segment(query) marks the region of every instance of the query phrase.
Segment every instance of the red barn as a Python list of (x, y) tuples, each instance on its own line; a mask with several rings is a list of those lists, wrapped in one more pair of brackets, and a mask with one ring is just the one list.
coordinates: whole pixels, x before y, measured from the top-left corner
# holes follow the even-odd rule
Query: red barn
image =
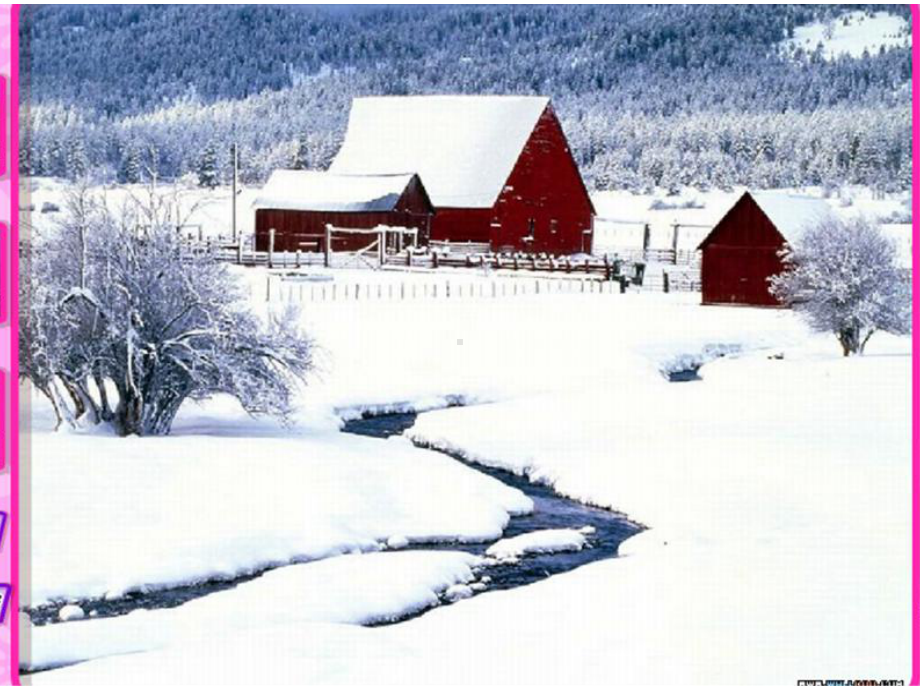
[(417, 173), (426, 186), (436, 212), (431, 225), (431, 239), (439, 241), (488, 243), (493, 251), (510, 250), (559, 254), (591, 252), (593, 207), (557, 117), (548, 98), (515, 96), (411, 96), (357, 98), (353, 102), (345, 140), (330, 169), (333, 173), (362, 174)]
[(701, 275), (703, 304), (729, 304), (767, 306), (778, 306), (780, 302), (768, 291), (768, 278), (783, 271), (783, 266), (778, 254), (785, 244), (794, 246), (805, 230), (816, 221), (832, 213), (830, 208), (822, 199), (776, 193), (757, 193), (745, 192), (699, 245), (702, 255)]
[[(257, 251), (268, 251), (270, 230), (275, 229), (274, 249), (278, 251), (320, 251), (324, 249), (326, 224), (341, 228), (367, 229), (382, 225), (417, 229), (420, 242), (426, 241), (433, 212), (432, 204), (418, 176), (413, 174), (383, 175), (340, 175), (323, 172), (296, 170), (275, 170), (254, 204), (256, 211), (255, 233)], [(358, 251), (378, 239), (374, 234), (334, 235), (332, 251)]]

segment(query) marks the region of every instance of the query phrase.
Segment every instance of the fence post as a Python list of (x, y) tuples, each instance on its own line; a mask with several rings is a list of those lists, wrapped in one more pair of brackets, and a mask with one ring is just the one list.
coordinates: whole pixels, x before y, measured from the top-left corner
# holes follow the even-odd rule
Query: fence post
[(325, 228), (324, 249), (324, 266), (328, 269), (331, 265), (331, 255), (332, 247), (331, 249), (332, 228), (331, 224), (326, 224)]
[(663, 289), (664, 293), (669, 293), (670, 291), (669, 277), (669, 273), (665, 271), (663, 274)]
[(676, 265), (678, 261), (677, 257), (678, 251), (678, 245), (679, 229), (680, 225), (677, 221), (673, 225), (672, 245), (673, 257), (673, 264)]
[(406, 266), (411, 268), (412, 264), (412, 255), (410, 249), (406, 248)]
[(643, 259), (648, 261), (648, 255), (650, 243), (650, 224), (645, 222), (643, 233)]
[(620, 287), (620, 293), (623, 294), (626, 292), (627, 282), (625, 276), (619, 276), (618, 279)]
[(266, 300), (268, 303), (271, 299), (271, 279), (270, 275), (266, 275)]
[(440, 268), (439, 267), (439, 256), (437, 252), (433, 252), (431, 256), (432, 256), (432, 264), (434, 269)]
[(269, 231), (269, 236), (268, 255), (267, 260), (269, 269), (273, 268), (273, 257), (275, 238), (275, 229), (271, 228)]
[(243, 262), (243, 241), (241, 236), (238, 241), (237, 248), (237, 264), (242, 266)]
[(296, 268), (301, 268), (301, 250), (298, 248), (295, 255)]

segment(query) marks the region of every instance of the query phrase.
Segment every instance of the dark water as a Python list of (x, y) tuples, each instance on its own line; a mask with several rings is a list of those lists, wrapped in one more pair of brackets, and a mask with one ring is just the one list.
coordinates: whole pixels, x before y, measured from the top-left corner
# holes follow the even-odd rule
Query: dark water
[[(579, 529), (586, 526), (594, 527), (594, 533), (586, 535), (589, 547), (577, 552), (528, 555), (512, 566), (500, 564), (488, 568), (486, 572), (492, 579), (489, 590), (507, 589), (532, 583), (562, 572), (566, 572), (588, 563), (616, 556), (619, 544), (643, 529), (619, 513), (585, 505), (557, 494), (548, 486), (532, 483), (526, 478), (507, 471), (471, 463), (453, 454), (446, 453), (458, 461), (521, 491), (531, 498), (535, 509), (530, 515), (512, 517), (503, 534), (505, 538), (544, 529)], [(414, 425), (416, 414), (403, 413), (367, 417), (346, 422), (343, 431), (371, 437), (385, 438), (402, 433)], [(478, 544), (456, 543), (411, 545), (413, 549), (441, 549), (460, 550), (482, 556), (492, 542)]]
[[(589, 547), (577, 552), (527, 555), (514, 564), (499, 564), (486, 568), (482, 574), (492, 578), (485, 591), (509, 589), (529, 584), (598, 560), (616, 557), (619, 543), (643, 529), (618, 513), (584, 505), (555, 493), (550, 487), (530, 482), (525, 478), (506, 471), (469, 463), (461, 458), (451, 455), (457, 460), (512, 487), (519, 489), (534, 501), (534, 512), (528, 515), (512, 517), (504, 532), (504, 538), (538, 530), (549, 529), (594, 527), (594, 532), (586, 535)], [(162, 590), (133, 593), (114, 600), (93, 599), (74, 602), (89, 616), (90, 612), (99, 618), (124, 615), (138, 609), (172, 608), (191, 600), (231, 588), (260, 576), (263, 571), (227, 580), (214, 580)], [(409, 413), (372, 416), (346, 422), (343, 432), (382, 438), (402, 433), (414, 424), (417, 415)], [(414, 544), (407, 547), (416, 550), (459, 550), (482, 556), (492, 541), (474, 544), (453, 542)], [(34, 625), (57, 623), (61, 603), (27, 610)], [(425, 613), (420, 612), (388, 623), (398, 622)]]
[(675, 371), (671, 371), (667, 373), (667, 377), (670, 382), (689, 382), (703, 380), (699, 373), (700, 366), (696, 366), (691, 368)]

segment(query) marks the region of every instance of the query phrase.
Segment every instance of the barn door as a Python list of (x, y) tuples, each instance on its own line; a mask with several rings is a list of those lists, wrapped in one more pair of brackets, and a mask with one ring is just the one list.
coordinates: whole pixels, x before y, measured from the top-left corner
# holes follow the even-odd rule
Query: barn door
[(777, 304), (777, 300), (769, 292), (768, 277), (782, 271), (782, 266), (773, 247), (739, 247), (719, 245), (712, 245), (706, 249), (704, 289), (704, 301), (713, 303), (773, 306)]

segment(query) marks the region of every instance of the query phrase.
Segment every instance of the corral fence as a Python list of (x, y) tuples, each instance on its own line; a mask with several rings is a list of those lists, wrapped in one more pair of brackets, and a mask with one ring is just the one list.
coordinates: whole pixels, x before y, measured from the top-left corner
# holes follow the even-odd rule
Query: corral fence
[[(613, 252), (626, 259), (680, 266), (700, 267), (700, 254), (696, 248), (700, 240), (712, 229), (712, 225), (676, 222), (654, 225), (646, 220), (621, 219), (606, 217), (596, 217), (595, 222), (595, 243), (599, 236), (609, 236), (608, 241), (603, 243), (603, 250)], [(658, 246), (653, 246), (653, 236)]]
[[(616, 284), (616, 291), (625, 292), (628, 287), (668, 292), (699, 289), (699, 260), (694, 251), (649, 249), (639, 251), (628, 248), (599, 256), (557, 257), (545, 254), (505, 253), (490, 252), (486, 244), (433, 242), (429, 247), (410, 246), (398, 251), (391, 250), (382, 233), (400, 232), (398, 227), (365, 231), (369, 235), (379, 231), (383, 238), (358, 251), (275, 251), (270, 240), (267, 251), (255, 251), (253, 236), (233, 242), (190, 233), (182, 238), (188, 252), (208, 252), (218, 260), (245, 266), (260, 266), (276, 270), (295, 270), (314, 267), (335, 268), (360, 268), (417, 271), (436, 271), (441, 268), (476, 269), (486, 272), (515, 273), (530, 272), (536, 275), (534, 294), (540, 292), (536, 287), (541, 280), (582, 276), (593, 282), (602, 281)], [(668, 263), (676, 268), (657, 274), (646, 271), (649, 263)], [(340, 229), (329, 227), (327, 237)]]

